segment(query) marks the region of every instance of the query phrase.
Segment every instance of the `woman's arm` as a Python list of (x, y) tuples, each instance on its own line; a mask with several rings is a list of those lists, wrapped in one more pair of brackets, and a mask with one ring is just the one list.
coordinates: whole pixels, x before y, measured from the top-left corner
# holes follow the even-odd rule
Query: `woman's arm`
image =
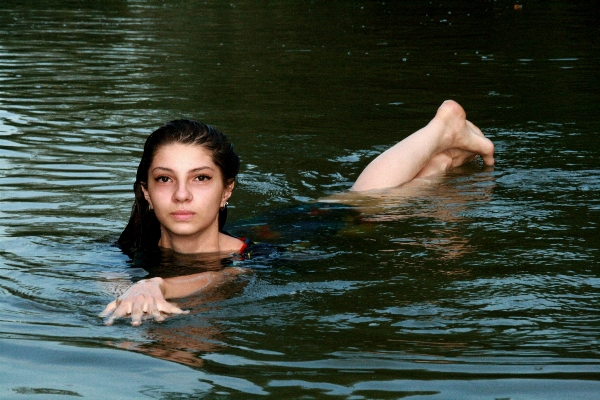
[(158, 277), (139, 281), (130, 287), (125, 293), (109, 304), (99, 316), (106, 318), (105, 325), (112, 325), (115, 319), (131, 317), (131, 324), (138, 327), (144, 319), (153, 319), (159, 322), (164, 320), (166, 314), (182, 314), (187, 313), (165, 299), (185, 297), (201, 291), (205, 291), (228, 282), (246, 270), (239, 268), (227, 268), (220, 271), (212, 271), (189, 275), (162, 279)]
[(443, 103), (439, 108), (435, 116), (429, 124), (406, 138), (381, 154), (366, 167), (355, 182), (351, 190), (356, 191), (374, 190), (395, 187), (408, 182), (417, 177), (423, 177), (447, 170), (472, 160), (479, 154), (486, 165), (494, 165), (494, 145), (489, 139), (485, 138), (479, 129), (466, 119), (466, 114), (462, 107), (456, 102), (450, 100)]

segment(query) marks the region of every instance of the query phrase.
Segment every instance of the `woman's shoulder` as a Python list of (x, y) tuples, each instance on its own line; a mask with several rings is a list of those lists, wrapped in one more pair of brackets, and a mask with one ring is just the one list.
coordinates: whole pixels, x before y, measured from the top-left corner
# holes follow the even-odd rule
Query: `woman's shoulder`
[(227, 232), (222, 232), (238, 241), (241, 245), (237, 251), (232, 254), (231, 258), (235, 261), (247, 261), (258, 258), (267, 257), (271, 257), (278, 252), (277, 246), (269, 243), (261, 242), (256, 242), (246, 237), (241, 237), (235, 236)]
[(241, 238), (233, 235), (227, 232), (220, 232), (220, 236), (219, 243), (221, 250), (225, 253), (231, 253), (229, 254), (239, 253), (243, 252), (248, 245), (248, 243), (245, 238)]

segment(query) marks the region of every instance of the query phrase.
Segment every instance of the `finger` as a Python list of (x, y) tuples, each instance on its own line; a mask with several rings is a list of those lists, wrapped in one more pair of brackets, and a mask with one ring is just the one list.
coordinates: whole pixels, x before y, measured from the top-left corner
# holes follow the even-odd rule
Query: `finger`
[(118, 304), (118, 300), (115, 300), (107, 305), (103, 311), (98, 315), (103, 318), (108, 316), (109, 315), (117, 308)]
[(133, 326), (137, 326), (141, 325), (143, 312), (142, 309), (143, 306), (136, 302), (133, 306), (131, 314), (131, 325)]
[(144, 320), (149, 319), (153, 319), (158, 322), (162, 322), (165, 318), (157, 308), (155, 299), (151, 298), (151, 302), (146, 302), (142, 308), (144, 312), (143, 318)]
[(158, 309), (155, 308), (152, 313), (151, 315), (153, 319), (157, 322), (162, 322), (166, 319), (165, 318)]
[(131, 313), (131, 310), (132, 306), (130, 302), (121, 302), (117, 308), (113, 311), (109, 318), (105, 321), (105, 325), (109, 326), (113, 324), (115, 319), (121, 318)]
[(186, 314), (190, 312), (187, 310), (183, 310), (171, 303), (164, 301), (166, 302), (161, 302), (157, 304), (157, 309), (162, 312), (170, 314)]

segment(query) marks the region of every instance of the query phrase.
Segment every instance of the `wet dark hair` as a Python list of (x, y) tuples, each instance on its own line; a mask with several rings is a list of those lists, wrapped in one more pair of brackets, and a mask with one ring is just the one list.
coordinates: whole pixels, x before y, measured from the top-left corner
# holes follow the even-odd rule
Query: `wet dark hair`
[[(239, 169), (240, 162), (238, 155), (233, 151), (233, 146), (221, 132), (211, 126), (191, 120), (183, 119), (171, 121), (165, 124), (150, 135), (145, 142), (142, 158), (138, 167), (134, 187), (135, 199), (128, 224), (118, 239), (117, 244), (126, 252), (145, 249), (156, 249), (161, 235), (160, 224), (143, 193), (142, 186), (147, 185), (149, 169), (158, 150), (163, 146), (171, 144), (200, 145), (209, 151), (213, 161), (221, 171), (224, 185), (228, 185), (234, 181)], [(222, 231), (227, 215), (226, 207), (219, 212), (219, 231)]]

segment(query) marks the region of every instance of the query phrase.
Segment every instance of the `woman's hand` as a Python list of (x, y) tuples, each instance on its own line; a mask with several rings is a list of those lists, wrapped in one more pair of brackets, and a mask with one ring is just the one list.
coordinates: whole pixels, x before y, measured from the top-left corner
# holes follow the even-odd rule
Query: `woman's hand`
[(142, 280), (136, 283), (114, 301), (109, 304), (99, 316), (106, 318), (105, 325), (112, 325), (115, 319), (131, 317), (131, 325), (140, 326), (143, 319), (153, 319), (158, 322), (163, 321), (168, 314), (186, 314), (190, 311), (185, 311), (166, 301), (167, 298), (181, 298), (201, 292), (209, 291), (234, 279), (240, 274), (247, 273), (247, 269), (235, 267), (230, 267), (219, 271), (209, 271), (195, 274), (163, 279), (159, 277)]
[(140, 281), (131, 286), (128, 290), (114, 301), (109, 304), (99, 316), (105, 318), (105, 325), (112, 325), (115, 319), (131, 317), (131, 325), (136, 326), (141, 325), (143, 319), (153, 319), (158, 322), (164, 321), (166, 314), (185, 314), (190, 311), (185, 311), (166, 301), (162, 288), (164, 280), (159, 277)]

